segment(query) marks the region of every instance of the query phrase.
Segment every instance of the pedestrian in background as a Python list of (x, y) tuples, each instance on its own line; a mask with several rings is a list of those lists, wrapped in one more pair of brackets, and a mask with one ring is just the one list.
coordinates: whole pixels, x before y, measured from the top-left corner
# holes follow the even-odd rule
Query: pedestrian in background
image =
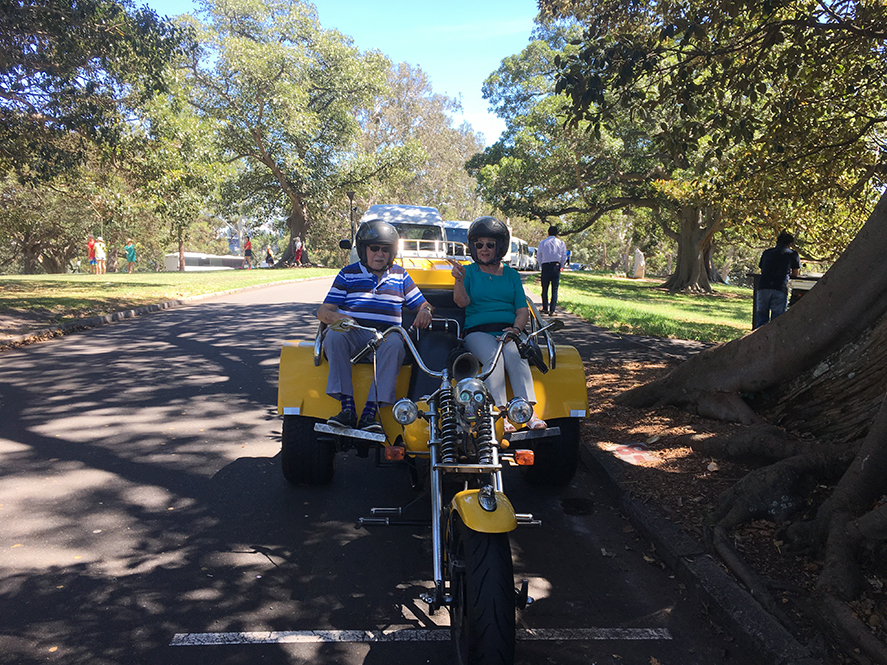
[[(560, 273), (567, 262), (568, 253), (564, 242), (557, 237), (559, 230), (557, 226), (553, 225), (548, 228), (548, 237), (542, 240), (537, 247), (537, 258), (541, 272), (541, 285), (542, 313), (552, 316), (556, 316), (555, 307), (556, 309)], [(551, 289), (551, 297), (550, 302), (548, 296), (549, 285)]]
[(93, 234), (89, 234), (87, 243), (88, 253), (88, 261), (89, 269), (91, 274), (96, 274), (96, 266), (97, 264), (95, 254), (95, 246), (96, 242)]
[(294, 263), (296, 267), (300, 267), (303, 250), (303, 244), (300, 238), (296, 237), (294, 241)]
[(96, 265), (96, 274), (106, 274), (106, 259), (107, 257), (106, 246), (101, 235), (97, 237), (94, 248)]
[(135, 269), (136, 255), (136, 250), (134, 242), (131, 238), (128, 238), (124, 247), (124, 250), (126, 254), (127, 268), (129, 274), (133, 274)]
[(755, 328), (759, 327), (781, 315), (786, 311), (788, 299), (788, 280), (798, 276), (801, 267), (799, 253), (791, 249), (795, 240), (793, 235), (786, 231), (782, 231), (777, 238), (776, 246), (764, 251), (759, 262), (761, 273), (755, 303)]
[(252, 270), (252, 256), (251, 241), (249, 236), (247, 236), (244, 245), (244, 260), (241, 266)]

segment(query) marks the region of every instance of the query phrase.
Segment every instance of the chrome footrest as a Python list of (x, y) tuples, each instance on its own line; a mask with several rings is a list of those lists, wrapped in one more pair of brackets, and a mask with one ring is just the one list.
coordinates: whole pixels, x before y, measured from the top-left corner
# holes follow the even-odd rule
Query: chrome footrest
[(542, 525), (542, 521), (538, 519), (534, 518), (533, 514), (523, 514), (517, 513), (515, 516), (519, 527), (520, 526), (541, 527)]
[(357, 429), (336, 427), (325, 423), (316, 423), (314, 427), (315, 431), (333, 435), (363, 440), (380, 443), (383, 443), (387, 440), (385, 434), (379, 434)]

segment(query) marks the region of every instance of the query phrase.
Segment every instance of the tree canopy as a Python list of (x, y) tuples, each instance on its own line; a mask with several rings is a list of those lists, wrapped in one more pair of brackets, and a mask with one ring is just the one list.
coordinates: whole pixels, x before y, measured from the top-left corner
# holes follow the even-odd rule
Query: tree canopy
[(135, 10), (129, 0), (79, 0), (75, 3), (58, 0), (40, 0), (33, 2), (4, 2), (0, 8), (0, 168), (13, 168), (22, 180), (37, 181), (49, 179), (84, 161), (91, 144), (113, 145), (121, 136), (126, 109), (136, 105), (164, 86), (166, 69), (175, 52), (188, 46), (188, 34), (146, 8)]

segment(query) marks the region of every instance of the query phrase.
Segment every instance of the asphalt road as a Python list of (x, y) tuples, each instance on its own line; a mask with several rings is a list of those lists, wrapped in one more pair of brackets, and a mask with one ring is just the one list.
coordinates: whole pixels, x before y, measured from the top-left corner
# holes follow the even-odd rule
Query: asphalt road
[[(356, 520), (375, 506), (399, 506), (416, 499), (402, 467), (376, 468), (371, 458), (341, 457), (334, 484), (321, 488), (292, 488), (279, 471), (280, 418), (276, 414), (277, 361), (283, 339), (314, 336), (314, 312), (329, 279), (242, 292), (36, 344), (0, 356), (0, 663), (166, 664), (319, 663), (408, 665), (454, 663), (443, 611), (431, 616), (417, 597), (430, 576), (430, 535), (415, 527), (356, 528)], [(753, 663), (694, 604), (588, 474), (582, 471), (567, 489), (530, 489), (516, 473), (506, 476), (506, 490), (519, 512), (533, 512), (545, 525), (516, 531), (511, 541), (517, 579), (528, 579), (535, 602), (519, 616), (518, 662), (524, 664), (716, 665)], [(619, 353), (611, 341), (573, 323), (563, 332), (590, 352)], [(379, 631), (399, 631), (400, 641), (379, 640)], [(421, 498), (412, 508), (417, 519), (428, 515)]]

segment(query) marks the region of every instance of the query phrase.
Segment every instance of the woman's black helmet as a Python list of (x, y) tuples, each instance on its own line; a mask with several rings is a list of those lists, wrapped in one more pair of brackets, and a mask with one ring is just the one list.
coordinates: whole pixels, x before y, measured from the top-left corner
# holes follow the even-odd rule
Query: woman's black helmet
[(399, 234), (394, 226), (380, 219), (374, 219), (360, 225), (355, 237), (357, 253), (360, 262), (367, 268), (367, 245), (386, 245), (392, 247), (386, 269), (391, 267), (398, 251), (399, 243)]
[(499, 263), (507, 252), (510, 246), (510, 233), (507, 226), (502, 222), (490, 216), (484, 216), (473, 221), (468, 231), (469, 254), (476, 263), (484, 263), (478, 260), (477, 251), (474, 243), (480, 238), (486, 237), (496, 239), (495, 259), (485, 264), (491, 265)]

